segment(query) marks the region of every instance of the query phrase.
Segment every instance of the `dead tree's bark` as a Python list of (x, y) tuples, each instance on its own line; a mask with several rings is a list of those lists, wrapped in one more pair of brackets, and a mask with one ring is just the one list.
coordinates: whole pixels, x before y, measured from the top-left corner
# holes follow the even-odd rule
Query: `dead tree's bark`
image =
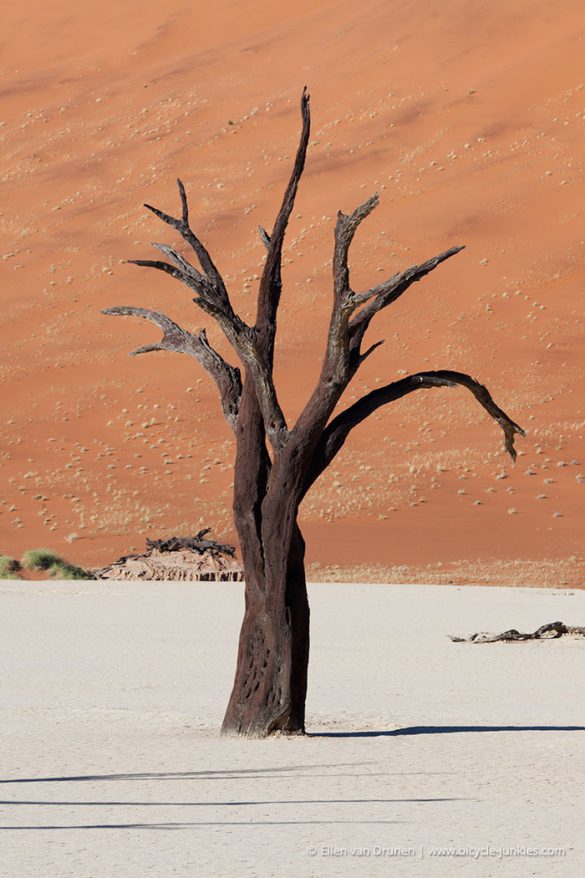
[(274, 732), (303, 733), (309, 649), (309, 616), (304, 563), (304, 542), (297, 522), (299, 505), (307, 491), (340, 450), (352, 429), (378, 408), (422, 387), (465, 386), (504, 431), (506, 449), (514, 459), (514, 436), (524, 432), (494, 402), (487, 389), (465, 374), (448, 371), (422, 372), (374, 391), (334, 417), (338, 401), (363, 362), (382, 342), (362, 350), (363, 340), (373, 318), (414, 284), (463, 248), (453, 247), (361, 293), (353, 291), (350, 279), (349, 250), (360, 223), (378, 206), (377, 194), (348, 215), (338, 213), (333, 260), (333, 304), (324, 361), (319, 381), (295, 425), (289, 429), (273, 382), (273, 364), (278, 308), (282, 290), (282, 251), (286, 230), (305, 163), (310, 129), (309, 97), (304, 90), (301, 102), (302, 130), (291, 177), (271, 233), (259, 229), (267, 252), (259, 290), (255, 325), (246, 325), (233, 309), (225, 283), (204, 245), (190, 227), (187, 194), (180, 180), (181, 215), (178, 219), (146, 204), (147, 208), (181, 235), (197, 256), (200, 268), (193, 267), (184, 256), (166, 244), (154, 244), (168, 260), (132, 260), (133, 264), (154, 268), (179, 280), (197, 294), (193, 301), (217, 323), (240, 361), (244, 376), (210, 345), (203, 330), (195, 335), (182, 329), (165, 315), (142, 308), (123, 306), (108, 309), (103, 313), (144, 317), (163, 329), (162, 341), (139, 348), (134, 354), (165, 350), (185, 353), (197, 359), (217, 385), (224, 414), (235, 435), (234, 519), (239, 538), (245, 575), (245, 614), (241, 631), (234, 684), (223, 725), (223, 732), (262, 736)]
[(554, 622), (545, 624), (532, 633), (521, 633), (515, 629), (510, 629), (499, 634), (480, 632), (464, 637), (452, 635), (448, 635), (453, 642), (486, 643), (557, 639), (566, 635), (580, 637), (585, 637), (585, 626), (569, 626), (562, 622)]

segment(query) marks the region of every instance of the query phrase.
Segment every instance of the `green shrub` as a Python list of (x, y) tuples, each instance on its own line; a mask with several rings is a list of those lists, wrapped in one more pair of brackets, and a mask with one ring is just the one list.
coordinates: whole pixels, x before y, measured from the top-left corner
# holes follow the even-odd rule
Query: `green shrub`
[(95, 577), (88, 571), (84, 570), (84, 569), (65, 561), (61, 561), (60, 563), (56, 564), (49, 568), (50, 577), (65, 580), (91, 580)]
[(26, 568), (31, 570), (46, 571), (51, 578), (74, 580), (91, 580), (95, 578), (91, 573), (65, 560), (51, 550), (47, 549), (35, 549), (26, 551), (23, 556), (22, 563)]
[(32, 549), (25, 552), (22, 558), (22, 563), (25, 568), (32, 570), (47, 570), (56, 565), (65, 563), (62, 558), (53, 551), (45, 548), (39, 549)]
[(17, 560), (5, 555), (0, 555), (0, 579), (20, 579), (19, 573), (21, 566)]

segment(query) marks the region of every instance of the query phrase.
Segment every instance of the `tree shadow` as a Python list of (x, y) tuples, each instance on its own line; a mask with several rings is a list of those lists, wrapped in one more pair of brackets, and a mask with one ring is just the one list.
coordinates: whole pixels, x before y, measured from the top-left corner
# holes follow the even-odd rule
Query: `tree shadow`
[(483, 725), (473, 726), (413, 726), (390, 730), (337, 731), (312, 732), (308, 733), (311, 737), (346, 738), (398, 737), (402, 736), (465, 733), (522, 732), (536, 732), (585, 731), (585, 726), (573, 725), (560, 726), (548, 725), (495, 725), (491, 726)]
[[(48, 783), (126, 781), (177, 780), (225, 780), (267, 778), (276, 776), (281, 777), (298, 777), (292, 772), (311, 772), (303, 776), (311, 777), (328, 776), (315, 773), (313, 769), (361, 768), (375, 763), (371, 761), (364, 761), (316, 764), (312, 765), (293, 765), (259, 768), (167, 772), (146, 772), (103, 774), (86, 774), (82, 775), (11, 778), (0, 779), (0, 784), (33, 783)], [(361, 772), (357, 771), (352, 773), (342, 774), (336, 772), (336, 776), (358, 776)]]
[(146, 807), (236, 807), (282, 805), (369, 804), (427, 803), (439, 803), (457, 801), (470, 801), (470, 799), (458, 797), (432, 797), (406, 798), (401, 798), (303, 799), (258, 800), (190, 801), (112, 801), (108, 800), (90, 801), (38, 800), (0, 800), (0, 807), (17, 806), (47, 806), (82, 807), (119, 806)]
[(70, 824), (56, 825), (52, 824), (38, 825), (24, 825), (4, 826), (0, 827), (0, 831), (16, 831), (79, 830), (174, 830), (215, 827), (236, 826), (246, 827), (261, 826), (289, 826), (346, 825), (395, 825), (407, 822), (394, 820), (309, 820), (255, 821), (244, 820), (240, 821), (172, 822), (144, 823), (78, 824)]

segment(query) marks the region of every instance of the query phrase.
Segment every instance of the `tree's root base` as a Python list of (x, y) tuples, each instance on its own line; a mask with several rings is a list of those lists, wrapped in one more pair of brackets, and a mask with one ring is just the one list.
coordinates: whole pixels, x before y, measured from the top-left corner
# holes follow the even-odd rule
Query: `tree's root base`
[(253, 739), (284, 738), (292, 738), (307, 737), (306, 729), (293, 729), (255, 730), (243, 730), (231, 727), (222, 727), (221, 732), (222, 737), (242, 738)]

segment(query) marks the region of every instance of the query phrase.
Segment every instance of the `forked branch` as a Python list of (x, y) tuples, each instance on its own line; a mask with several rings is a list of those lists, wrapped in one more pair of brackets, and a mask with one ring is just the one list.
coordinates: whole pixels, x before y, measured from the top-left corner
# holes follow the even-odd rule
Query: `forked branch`
[(293, 431), (300, 441), (303, 435), (309, 436), (308, 448), (320, 436), (344, 391), (360, 366), (384, 341), (378, 341), (362, 353), (361, 346), (365, 333), (375, 315), (396, 300), (414, 283), (426, 276), (440, 264), (462, 250), (461, 246), (453, 247), (422, 263), (412, 266), (364, 292), (358, 293), (353, 291), (350, 278), (349, 253), (354, 237), (360, 225), (379, 204), (379, 196), (375, 194), (348, 215), (339, 211), (336, 224), (333, 263), (334, 296), (329, 328), (326, 354), (318, 384), (300, 417)]
[(333, 301), (325, 356), (318, 382), (292, 431), (294, 441), (305, 448), (305, 459), (312, 454), (313, 449), (346, 387), (351, 379), (349, 319), (361, 302), (351, 289), (349, 265), (349, 249), (359, 226), (379, 203), (379, 196), (375, 194), (348, 215), (339, 210), (337, 215), (333, 259)]
[(214, 380), (219, 391), (224, 415), (231, 428), (235, 431), (242, 390), (240, 370), (228, 364), (210, 344), (204, 329), (197, 334), (186, 331), (164, 314), (140, 307), (118, 306), (101, 311), (105, 315), (141, 317), (150, 321), (163, 330), (163, 337), (159, 342), (142, 346), (132, 352), (131, 356), (150, 352), (165, 351), (184, 353), (196, 359)]
[(351, 430), (380, 408), (417, 390), (426, 388), (463, 386), (469, 390), (488, 414), (503, 429), (505, 440), (505, 449), (513, 460), (517, 459), (514, 444), (515, 434), (525, 435), (525, 431), (508, 416), (495, 402), (486, 387), (464, 373), (446, 370), (417, 373), (377, 389), (366, 395), (335, 417), (325, 429), (315, 450), (305, 490), (309, 488), (342, 448)]
[(148, 204), (143, 205), (164, 222), (180, 233), (183, 238), (196, 254), (202, 269), (209, 281), (218, 303), (222, 305), (228, 313), (232, 310), (227, 291), (222, 277), (205, 246), (190, 227), (188, 201), (184, 185), (179, 178), (177, 182), (182, 206), (182, 214), (180, 218), (174, 217)]
[(242, 321), (234, 311), (223, 279), (206, 248), (190, 227), (188, 201), (184, 185), (178, 180), (182, 210), (181, 217), (174, 217), (150, 205), (144, 205), (165, 223), (180, 233), (184, 240), (191, 246), (198, 258), (202, 271), (198, 270), (169, 245), (158, 243), (153, 244), (170, 260), (128, 260), (131, 264), (160, 270), (179, 280), (198, 294), (192, 301), (215, 319), (253, 380), (267, 433), (274, 447), (280, 447), (286, 435), (286, 422), (278, 401), (272, 377), (272, 367), (271, 358), (265, 355), (254, 331)]
[(455, 246), (421, 263), (408, 268), (362, 294), (357, 297), (361, 302), (368, 302), (352, 319), (349, 327), (351, 339), (352, 360), (359, 366), (360, 347), (366, 331), (375, 315), (380, 311), (394, 302), (416, 282), (420, 280), (436, 268), (440, 264), (463, 250), (465, 246)]
[(349, 254), (350, 247), (359, 226), (372, 212), (379, 205), (379, 195), (375, 192), (367, 201), (357, 207), (351, 214), (347, 215), (340, 211), (338, 212), (335, 233), (335, 242), (333, 260), (334, 290), (334, 297), (339, 307), (347, 307), (351, 304), (354, 308), (360, 304), (360, 297), (353, 296), (350, 285)]

